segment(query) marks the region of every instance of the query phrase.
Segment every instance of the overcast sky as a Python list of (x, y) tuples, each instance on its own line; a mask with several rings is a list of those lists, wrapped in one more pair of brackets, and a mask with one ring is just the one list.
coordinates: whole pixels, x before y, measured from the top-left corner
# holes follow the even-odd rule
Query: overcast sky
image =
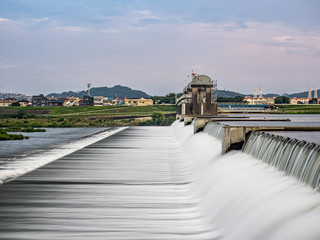
[(161, 95), (182, 90), (192, 70), (199, 74), (204, 74), (218, 81), (218, 87), (243, 93), (253, 93), (253, 89), (262, 87), (264, 93), (291, 93), (305, 91), (309, 88), (320, 88), (320, 0), (162, 0), (0, 0), (0, 92), (17, 92), (29, 95), (43, 93), (85, 90), (87, 83), (92, 83), (92, 87), (122, 85), (145, 91), (152, 95)]

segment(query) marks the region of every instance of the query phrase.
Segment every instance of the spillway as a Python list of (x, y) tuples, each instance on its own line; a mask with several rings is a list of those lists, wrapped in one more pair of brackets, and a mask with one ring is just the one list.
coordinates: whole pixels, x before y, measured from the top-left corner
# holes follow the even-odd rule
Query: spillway
[(317, 191), (267, 164), (241, 151), (233, 151), (221, 156), (221, 141), (205, 132), (193, 134), (193, 126), (184, 126), (176, 121), (171, 127), (130, 127), (82, 148), (0, 186), (0, 239), (113, 239), (166, 239), (170, 240), (241, 239), (320, 239), (320, 229), (318, 225), (320, 219), (320, 197)]

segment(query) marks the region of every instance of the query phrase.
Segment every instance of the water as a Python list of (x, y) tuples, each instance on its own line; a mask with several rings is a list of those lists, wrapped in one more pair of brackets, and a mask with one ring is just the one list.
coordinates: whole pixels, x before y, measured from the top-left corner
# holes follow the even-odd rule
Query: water
[(0, 184), (11, 180), (33, 170), (58, 159), (106, 137), (116, 133), (124, 129), (124, 128), (113, 129), (109, 128), (101, 129), (103, 128), (91, 129), (82, 128), (78, 129), (67, 128), (65, 129), (48, 129), (48, 131), (43, 133), (29, 133), (30, 138), (29, 140), (15, 141), (1, 141), (0, 144), (1, 148), (0, 152), (1, 156), (0, 165)]
[(262, 132), (252, 132), (246, 141), (245, 145), (243, 147), (243, 151), (269, 164), (291, 176), (295, 177), (300, 181), (308, 184), (319, 191), (320, 189), (320, 146), (313, 143), (309, 143), (295, 139), (291, 139), (280, 136)]
[(96, 142), (0, 186), (0, 239), (164, 239), (188, 239), (192, 240), (203, 239), (253, 239), (320, 239), (320, 195), (310, 187), (256, 159), (240, 151), (234, 152), (221, 156), (221, 144), (219, 140), (204, 132), (193, 135), (193, 126), (184, 126), (176, 121), (171, 127), (131, 127)]

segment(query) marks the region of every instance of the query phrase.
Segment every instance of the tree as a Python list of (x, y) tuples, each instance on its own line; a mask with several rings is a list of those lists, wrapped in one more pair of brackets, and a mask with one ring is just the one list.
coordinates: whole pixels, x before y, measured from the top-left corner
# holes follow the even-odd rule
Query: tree
[(163, 125), (164, 121), (165, 121), (165, 117), (163, 113), (158, 111), (154, 111), (152, 114), (152, 121), (154, 125)]
[(318, 104), (318, 99), (316, 98), (312, 98), (314, 99), (309, 100), (309, 104)]
[(276, 96), (275, 103), (278, 104), (286, 104), (290, 103), (290, 99), (288, 97), (284, 96), (278, 96), (277, 98)]
[(15, 102), (10, 105), (12, 106), (16, 106), (20, 107), (20, 103), (19, 102)]
[(233, 97), (235, 98), (229, 97), (219, 97), (217, 98), (217, 102), (244, 102), (244, 97), (238, 95), (238, 96)]

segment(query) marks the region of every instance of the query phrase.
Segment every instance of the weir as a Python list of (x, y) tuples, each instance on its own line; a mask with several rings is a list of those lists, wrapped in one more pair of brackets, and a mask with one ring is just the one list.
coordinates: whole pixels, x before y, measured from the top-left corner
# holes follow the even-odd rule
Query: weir
[(320, 194), (311, 187), (283, 174), (265, 163), (242, 151), (232, 151), (221, 155), (221, 141), (211, 135), (221, 136), (220, 129), (213, 124), (208, 124), (204, 131), (194, 134), (192, 125), (185, 125), (177, 120), (171, 127), (130, 127), (85, 147), (0, 186), (0, 239), (71, 239), (150, 240), (154, 239), (175, 240), (232, 240), (245, 239), (249, 240), (306, 239), (320, 239), (320, 230), (318, 226), (320, 218)]

